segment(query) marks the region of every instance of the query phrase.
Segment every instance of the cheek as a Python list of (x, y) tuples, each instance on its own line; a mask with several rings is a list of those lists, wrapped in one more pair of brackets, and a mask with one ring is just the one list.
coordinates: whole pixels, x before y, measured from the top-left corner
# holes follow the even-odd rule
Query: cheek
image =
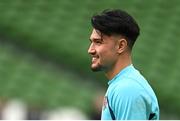
[(106, 50), (108, 51), (104, 51), (103, 54), (100, 55), (100, 61), (110, 62), (115, 60), (117, 57), (116, 52), (113, 50)]
[(109, 46), (105, 48), (107, 49), (103, 50), (105, 51), (103, 52), (109, 56), (114, 56), (117, 52), (116, 51), (116, 47), (114, 46)]
[(116, 47), (112, 45), (107, 45), (109, 46), (103, 46), (103, 47), (98, 49), (97, 51), (100, 58), (100, 60), (104, 61), (105, 60), (110, 60), (116, 57), (117, 56)]

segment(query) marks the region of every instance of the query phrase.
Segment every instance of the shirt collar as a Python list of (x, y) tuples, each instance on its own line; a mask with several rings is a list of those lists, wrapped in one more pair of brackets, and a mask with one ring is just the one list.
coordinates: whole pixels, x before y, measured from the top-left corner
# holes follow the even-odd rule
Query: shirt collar
[(114, 82), (115, 82), (117, 77), (119, 77), (123, 75), (127, 72), (133, 68), (133, 64), (131, 64), (127, 66), (121, 70), (118, 74), (113, 77), (113, 79), (109, 80), (108, 85), (109, 85)]

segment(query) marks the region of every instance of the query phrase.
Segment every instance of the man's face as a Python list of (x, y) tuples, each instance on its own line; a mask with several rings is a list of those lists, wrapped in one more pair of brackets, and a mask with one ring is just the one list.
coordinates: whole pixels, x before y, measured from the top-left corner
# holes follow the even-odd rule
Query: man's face
[(91, 41), (88, 51), (88, 53), (91, 55), (92, 59), (91, 69), (94, 71), (107, 71), (111, 69), (112, 69), (115, 64), (117, 60), (118, 55), (117, 52), (117, 41), (111, 36), (103, 35), (98, 31), (94, 29), (93, 30), (90, 37), (90, 43)]

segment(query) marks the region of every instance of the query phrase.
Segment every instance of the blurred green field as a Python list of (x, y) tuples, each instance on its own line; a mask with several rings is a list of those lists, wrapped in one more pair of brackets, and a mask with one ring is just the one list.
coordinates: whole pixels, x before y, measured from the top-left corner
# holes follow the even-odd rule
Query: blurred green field
[[(87, 53), (87, 49), (89, 44), (89, 35), (91, 31), (90, 18), (93, 14), (107, 8), (120, 8), (127, 11), (136, 18), (141, 28), (141, 34), (134, 47), (133, 56), (134, 64), (145, 76), (154, 89), (158, 97), (161, 109), (168, 113), (180, 114), (180, 97), (178, 93), (180, 90), (179, 81), (180, 83), (180, 76), (179, 72), (180, 68), (180, 43), (179, 38), (180, 32), (179, 28), (180, 22), (180, 0), (153, 0), (151, 1), (135, 0), (130, 1), (116, 0), (107, 1), (103, 0), (99, 1), (91, 0), (50, 0), (31, 0), (27, 1), (23, 0), (1, 0), (0, 3), (0, 59), (0, 92), (0, 96), (13, 97), (19, 97), (24, 99), (29, 102), (38, 103), (42, 100), (45, 100), (45, 104), (50, 108), (63, 105), (74, 105), (83, 109), (84, 111), (88, 112), (92, 109), (87, 106), (99, 86), (103, 88), (106, 86), (107, 80), (100, 74), (93, 74), (89, 68), (90, 59)], [(71, 100), (73, 98), (75, 100), (73, 104)], [(71, 93), (74, 97), (69, 96)], [(82, 85), (81, 88), (76, 88)]]
[[(13, 46), (5, 43), (1, 43), (0, 48), (0, 64), (1, 62), (0, 73), (1, 78), (0, 81), (0, 98), (10, 99), (17, 98), (24, 100), (27, 104), (32, 105), (36, 105), (43, 106), (43, 109), (52, 109), (61, 106), (74, 106), (79, 108), (88, 113), (91, 109), (84, 103), (79, 102), (79, 99), (87, 103), (92, 103), (92, 97), (95, 92), (96, 86), (92, 82), (92, 80), (84, 80), (81, 78), (70, 72), (65, 71), (60, 65), (56, 65), (45, 60), (41, 59), (32, 53), (25, 53), (19, 50)], [(81, 86), (82, 84), (83, 82), (83, 86)]]

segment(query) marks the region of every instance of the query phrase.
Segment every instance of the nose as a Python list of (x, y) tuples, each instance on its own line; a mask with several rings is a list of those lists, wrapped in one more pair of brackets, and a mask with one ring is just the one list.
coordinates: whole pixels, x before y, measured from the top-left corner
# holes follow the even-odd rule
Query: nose
[(88, 50), (88, 53), (92, 55), (95, 53), (95, 49), (94, 48), (93, 43), (91, 43)]

